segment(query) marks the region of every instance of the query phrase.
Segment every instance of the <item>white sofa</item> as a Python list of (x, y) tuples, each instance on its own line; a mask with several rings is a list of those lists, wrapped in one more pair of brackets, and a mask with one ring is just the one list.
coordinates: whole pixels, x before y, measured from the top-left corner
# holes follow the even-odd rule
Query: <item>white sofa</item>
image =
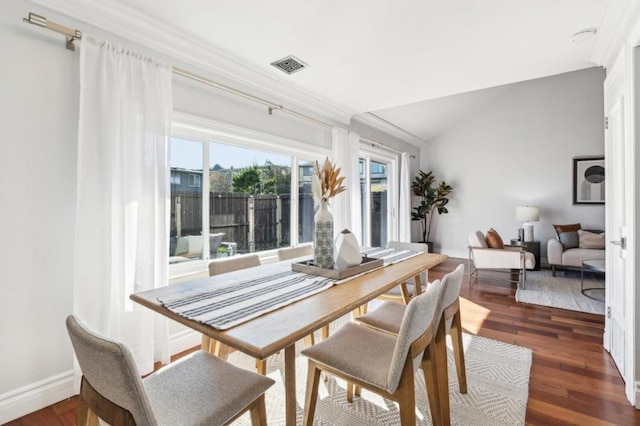
[(573, 248), (565, 249), (558, 239), (549, 239), (547, 246), (547, 255), (548, 261), (552, 269), (552, 275), (555, 276), (557, 267), (566, 268), (582, 268), (582, 262), (586, 260), (605, 260), (605, 249)]

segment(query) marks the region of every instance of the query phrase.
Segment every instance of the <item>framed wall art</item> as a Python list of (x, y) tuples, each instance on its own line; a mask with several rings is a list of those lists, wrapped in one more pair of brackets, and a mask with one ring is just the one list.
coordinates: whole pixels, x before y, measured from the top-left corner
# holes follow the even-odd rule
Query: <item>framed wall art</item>
[(604, 204), (605, 200), (605, 170), (604, 157), (579, 157), (573, 159), (573, 204)]

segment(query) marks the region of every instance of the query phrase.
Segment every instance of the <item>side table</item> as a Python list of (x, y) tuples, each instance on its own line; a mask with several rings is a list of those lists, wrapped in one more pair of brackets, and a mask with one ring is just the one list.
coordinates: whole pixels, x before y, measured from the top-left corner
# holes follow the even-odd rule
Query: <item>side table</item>
[(535, 266), (534, 271), (539, 271), (541, 267), (540, 264), (540, 241), (536, 240), (529, 242), (521, 241), (518, 239), (510, 239), (510, 245), (521, 246), (525, 249), (524, 250), (533, 254), (535, 259)]
[(581, 273), (581, 290), (582, 294), (588, 297), (593, 299), (602, 301), (604, 299), (599, 299), (590, 295), (586, 292), (593, 290), (597, 290), (604, 291), (604, 288), (598, 287), (584, 288), (584, 274), (585, 270), (595, 272), (606, 273), (606, 265), (605, 260), (586, 260), (582, 262)]

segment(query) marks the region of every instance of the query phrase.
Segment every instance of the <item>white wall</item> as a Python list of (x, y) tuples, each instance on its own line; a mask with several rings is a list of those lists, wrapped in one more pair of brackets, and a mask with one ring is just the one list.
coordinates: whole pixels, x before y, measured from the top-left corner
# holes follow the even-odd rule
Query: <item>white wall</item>
[(449, 204), (450, 213), (436, 218), (434, 242), (437, 251), (457, 257), (467, 258), (468, 234), (476, 230), (486, 231), (491, 227), (497, 230), (505, 241), (517, 237), (517, 229), (523, 225), (515, 219), (515, 206), (531, 205), (540, 207), (540, 221), (534, 225), (535, 240), (541, 240), (542, 258), (546, 259), (546, 241), (555, 236), (552, 225), (579, 222), (585, 228), (604, 229), (604, 207), (600, 205), (572, 205), (572, 170), (574, 157), (604, 155), (603, 98), (602, 85), (605, 75), (602, 67), (583, 70), (489, 89), (500, 93), (476, 111), (466, 116), (430, 141), (421, 156), (422, 170), (433, 170), (438, 181), (444, 180), (454, 187)]
[[(53, 20), (131, 47), (210, 78), (244, 89), (200, 70), (175, 62), (159, 53), (150, 52), (136, 45), (22, 0), (7, 0), (2, 2), (0, 18), (0, 127), (4, 130), (0, 148), (0, 219), (2, 235), (0, 241), (0, 350), (0, 424), (68, 397), (73, 393), (71, 374), (73, 355), (63, 320), (73, 310), (72, 265), (75, 201), (76, 146), (78, 113), (78, 53), (64, 49), (64, 36), (21, 22), (29, 11), (40, 13)], [(175, 76), (174, 81), (174, 106), (177, 111), (194, 114), (327, 148), (331, 146), (330, 130), (278, 112), (268, 116), (266, 107)], [(417, 153), (416, 149), (388, 136), (376, 133), (376, 140)]]

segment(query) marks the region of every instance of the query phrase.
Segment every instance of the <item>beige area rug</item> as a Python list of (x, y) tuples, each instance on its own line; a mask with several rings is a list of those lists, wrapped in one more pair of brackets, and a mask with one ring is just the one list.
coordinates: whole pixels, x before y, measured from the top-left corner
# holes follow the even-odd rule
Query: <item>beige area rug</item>
[[(580, 271), (570, 270), (558, 270), (553, 278), (551, 270), (543, 269), (539, 271), (528, 271), (525, 289), (518, 288), (516, 295), (516, 301), (523, 303), (533, 304), (582, 312), (601, 315), (605, 314), (604, 290), (592, 290), (588, 294), (601, 300), (595, 300), (586, 296), (581, 293)], [(584, 288), (591, 288), (595, 287), (604, 289), (604, 275), (586, 272), (584, 278)]]
[[(494, 426), (505, 426), (524, 425), (528, 395), (528, 387), (532, 357), (530, 349), (512, 345), (481, 337), (465, 334), (464, 339), (467, 374), (468, 392), (465, 396), (459, 393), (452, 351), (449, 347), (449, 375), (451, 419), (453, 425)], [(326, 382), (321, 382), (314, 424), (328, 426), (351, 426), (400, 425), (399, 410), (394, 402), (384, 399), (363, 389), (361, 397), (354, 397), (353, 405), (346, 401), (345, 383), (330, 376)], [(277, 382), (267, 392), (267, 416), (269, 426), (285, 425), (284, 380), (282, 367), (284, 356), (282, 352), (268, 358), (268, 375)], [(421, 373), (416, 375), (417, 425), (432, 425), (424, 378)], [(297, 425), (302, 424), (302, 419), (306, 386), (307, 359), (300, 354), (296, 359), (296, 375), (298, 412)], [(253, 368), (254, 360), (243, 354), (233, 353), (228, 360), (233, 363), (249, 369)], [(238, 425), (250, 425), (250, 418), (246, 414), (236, 421)]]

